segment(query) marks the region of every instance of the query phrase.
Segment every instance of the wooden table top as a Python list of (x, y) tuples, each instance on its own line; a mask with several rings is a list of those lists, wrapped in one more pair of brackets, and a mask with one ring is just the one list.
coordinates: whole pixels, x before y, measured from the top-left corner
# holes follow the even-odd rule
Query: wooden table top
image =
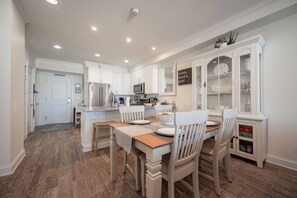
[[(155, 133), (150, 133), (152, 134), (146, 134), (133, 137), (133, 139), (138, 141), (142, 143), (151, 148), (157, 148), (166, 145), (171, 144), (173, 141), (173, 137), (168, 137), (159, 135)], [(125, 123), (114, 123), (109, 125), (113, 128), (115, 128), (129, 126), (129, 124)], [(211, 132), (220, 128), (220, 125), (212, 127), (206, 127), (206, 133)], [(157, 122), (160, 120), (156, 118), (149, 118), (146, 120), (149, 120), (153, 122)], [(221, 123), (220, 120), (211, 120), (218, 123)]]

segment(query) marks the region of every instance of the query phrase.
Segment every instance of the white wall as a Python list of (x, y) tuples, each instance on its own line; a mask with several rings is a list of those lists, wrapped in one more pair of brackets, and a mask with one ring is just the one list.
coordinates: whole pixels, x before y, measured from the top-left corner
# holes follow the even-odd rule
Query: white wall
[(55, 60), (49, 59), (37, 58), (35, 62), (35, 65), (37, 69), (47, 70), (52, 71), (56, 71), (68, 73), (79, 74), (84, 74), (84, 67), (82, 64), (67, 62)]
[(32, 50), (30, 49), (32, 48), (26, 47), (26, 60), (29, 66), (30, 65), (31, 67), (35, 67), (35, 61), (37, 57), (36, 56)]
[(0, 133), (0, 176), (5, 174), (5, 169), (10, 166), (11, 160), (11, 155), (10, 157), (11, 150), (10, 146), (11, 140), (11, 83), (11, 20), (11, 4), (12, 4), (10, 0), (2, 0), (0, 3), (0, 25), (1, 29), (0, 34), (0, 41), (1, 45), (0, 52), (0, 89), (1, 93), (0, 102), (0, 124), (1, 128)]
[(1, 137), (0, 142), (0, 176), (13, 173), (15, 169), (23, 158), (25, 154), (24, 149), (24, 90), (25, 50), (25, 25), (23, 20), (13, 1), (9, 0), (2, 0), (0, 3), (0, 24), (1, 28), (0, 35), (1, 42), (0, 63), (1, 64), (0, 71), (1, 76), (0, 81), (1, 94), (0, 105), (1, 110), (0, 113), (1, 128), (0, 133)]
[[(46, 71), (42, 71), (38, 70), (36, 76), (37, 74), (37, 82), (36, 86), (38, 93), (37, 95), (36, 93), (36, 103), (40, 103), (36, 107), (36, 125), (38, 126), (47, 124), (46, 123), (45, 117), (46, 115), (46, 100), (45, 102), (46, 94), (46, 79), (48, 76), (52, 76), (55, 74), (61, 74), (60, 72)], [(81, 93), (75, 93), (75, 83), (80, 83), (82, 87), (83, 88), (83, 75), (69, 74), (62, 73), (64, 74), (68, 77), (71, 78), (72, 100), (72, 109), (73, 110), (74, 107), (78, 106), (82, 103), (84, 90), (83, 89), (82, 88)], [(72, 110), (71, 112), (72, 117), (73, 116), (73, 112)]]
[(12, 38), (11, 42), (12, 46), (11, 63), (11, 75), (12, 85), (11, 83), (12, 91), (11, 100), (12, 104), (11, 109), (11, 114), (12, 112), (11, 119), (12, 128), (11, 132), (12, 134), (11, 141), (12, 139), (11, 146), (12, 150), (11, 154), (11, 158), (15, 159), (24, 148), (24, 129), (25, 131), (24, 120), (25, 120), (24, 113), (25, 108), (24, 103), (24, 92), (25, 86), (24, 81), (26, 60), (25, 59), (25, 24), (21, 16), (14, 3), (13, 2), (12, 11), (12, 30), (11, 34)]
[(256, 29), (241, 36), (243, 38), (249, 37), (258, 34), (262, 34), (266, 42), (263, 55), (264, 79), (264, 112), (269, 117), (268, 136), (268, 161), (276, 163), (282, 163), (283, 165), (292, 167), (297, 170), (297, 146), (296, 142), (297, 138), (297, 124), (296, 120), (297, 116), (296, 100), (297, 96), (297, 64), (297, 53), (296, 49), (297, 43), (297, 14), (260, 28)]

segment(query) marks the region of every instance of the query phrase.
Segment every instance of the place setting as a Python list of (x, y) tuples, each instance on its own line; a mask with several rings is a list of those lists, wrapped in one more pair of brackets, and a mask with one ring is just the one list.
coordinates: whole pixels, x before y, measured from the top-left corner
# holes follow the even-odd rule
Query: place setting
[[(155, 131), (156, 134), (169, 137), (173, 137), (175, 134), (175, 128), (163, 127), (165, 128), (160, 128)], [(206, 127), (214, 127), (219, 126), (220, 123), (210, 120), (208, 120), (206, 124)], [(174, 125), (174, 124), (175, 123), (171, 124)]]
[(147, 125), (151, 123), (151, 121), (149, 120), (135, 120), (128, 123), (131, 125)]

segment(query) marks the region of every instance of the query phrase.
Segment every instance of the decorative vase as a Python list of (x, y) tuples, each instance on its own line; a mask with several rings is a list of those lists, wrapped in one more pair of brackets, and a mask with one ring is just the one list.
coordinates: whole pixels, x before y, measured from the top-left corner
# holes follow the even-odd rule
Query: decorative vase
[(227, 42), (224, 42), (219, 44), (219, 48), (222, 48), (227, 46), (228, 45)]
[(251, 108), (250, 99), (249, 96), (245, 105), (245, 111), (247, 112), (251, 112)]

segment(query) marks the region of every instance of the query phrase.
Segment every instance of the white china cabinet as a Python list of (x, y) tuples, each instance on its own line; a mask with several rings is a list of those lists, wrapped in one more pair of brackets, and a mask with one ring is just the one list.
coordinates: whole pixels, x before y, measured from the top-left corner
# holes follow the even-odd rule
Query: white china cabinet
[(238, 108), (238, 117), (236, 127), (232, 141), (231, 147), (232, 154), (253, 160), (257, 162), (258, 167), (263, 167), (263, 161), (265, 160), (267, 152), (267, 117), (263, 115), (262, 78), (262, 48), (265, 42), (261, 35), (218, 49), (196, 56), (192, 58), (193, 75), (193, 106), (195, 110), (204, 109), (208, 109), (211, 118), (218, 118), (221, 114), (221, 110), (225, 108)]

